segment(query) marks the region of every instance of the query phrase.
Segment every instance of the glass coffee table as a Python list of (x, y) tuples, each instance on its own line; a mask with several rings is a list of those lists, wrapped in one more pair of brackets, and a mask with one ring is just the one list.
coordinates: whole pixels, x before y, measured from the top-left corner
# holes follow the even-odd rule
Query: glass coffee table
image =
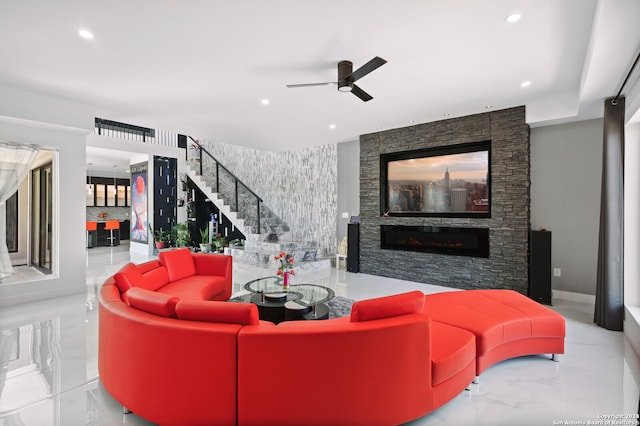
[(288, 291), (283, 291), (281, 277), (272, 276), (252, 280), (245, 284), (244, 289), (252, 293), (250, 301), (258, 306), (260, 319), (277, 323), (287, 320), (312, 320), (328, 318), (330, 308), (324, 303), (334, 298), (334, 291), (326, 287), (314, 284), (300, 284), (290, 285)]

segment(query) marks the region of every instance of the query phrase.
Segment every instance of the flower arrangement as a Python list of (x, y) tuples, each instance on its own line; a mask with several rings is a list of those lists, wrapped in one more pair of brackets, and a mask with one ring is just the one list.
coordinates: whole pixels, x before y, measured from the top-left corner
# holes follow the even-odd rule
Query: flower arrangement
[(275, 256), (274, 255), (274, 259), (279, 265), (275, 275), (283, 277), (283, 290), (288, 291), (289, 287), (289, 275), (295, 275), (295, 271), (293, 269), (293, 265), (295, 260), (293, 256), (286, 254), (286, 252), (282, 252)]
[(292, 275), (295, 275), (295, 271), (293, 269), (293, 265), (295, 260), (292, 256), (285, 253), (286, 252), (282, 252), (275, 256), (274, 255), (274, 260), (279, 264), (278, 269), (276, 273), (277, 276), (281, 276), (287, 272)]

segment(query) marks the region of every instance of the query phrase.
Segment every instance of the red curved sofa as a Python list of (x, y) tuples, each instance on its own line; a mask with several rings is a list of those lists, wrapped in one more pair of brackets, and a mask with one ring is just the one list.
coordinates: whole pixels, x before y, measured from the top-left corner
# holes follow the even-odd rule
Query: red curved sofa
[(231, 257), (222, 255), (190, 253), (187, 249), (161, 252), (158, 260), (137, 265), (127, 264), (105, 282), (99, 291), (99, 373), (106, 390), (120, 403), (143, 418), (162, 425), (269, 424), (401, 424), (420, 417), (440, 407), (462, 392), (486, 368), (504, 359), (523, 355), (564, 352), (564, 320), (559, 314), (515, 292), (504, 290), (471, 290), (425, 295), (420, 291), (354, 302), (351, 316), (322, 321), (294, 321), (277, 324), (259, 320), (255, 304), (225, 302), (231, 294)]
[[(346, 424), (401, 424), (420, 417), (443, 405), (468, 387), (475, 374), (475, 336), (466, 330), (432, 321), (421, 313), (425, 296), (419, 291), (353, 303), (351, 316), (322, 321), (285, 322), (278, 325), (259, 320), (257, 308), (254, 304), (210, 301), (195, 297), (176, 296), (147, 288), (152, 270), (139, 274), (126, 264), (118, 273), (106, 280), (99, 292), (99, 374), (105, 388), (123, 406), (149, 421), (163, 425)], [(163, 253), (157, 264), (170, 270), (177, 257), (184, 261), (184, 254)], [(220, 255), (203, 255), (212, 260)], [(188, 295), (199, 294), (190, 289)], [(137, 269), (146, 271), (149, 265)]]

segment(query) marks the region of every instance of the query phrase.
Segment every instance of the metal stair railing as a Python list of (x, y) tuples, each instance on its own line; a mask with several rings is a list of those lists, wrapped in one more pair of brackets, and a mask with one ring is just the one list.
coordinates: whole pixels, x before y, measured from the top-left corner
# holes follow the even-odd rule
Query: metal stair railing
[[(261, 233), (261, 204), (263, 200), (245, 184), (232, 173), (222, 164), (196, 140), (190, 136), (188, 137), (196, 147), (198, 152), (199, 164), (198, 174), (204, 178), (205, 162), (213, 162), (213, 167), (215, 171), (215, 183), (214, 192), (228, 196), (228, 184), (232, 185), (232, 199), (233, 203), (229, 203), (232, 210), (240, 214), (241, 196), (249, 199), (248, 204), (255, 203), (257, 235)], [(221, 172), (224, 174), (221, 180)]]

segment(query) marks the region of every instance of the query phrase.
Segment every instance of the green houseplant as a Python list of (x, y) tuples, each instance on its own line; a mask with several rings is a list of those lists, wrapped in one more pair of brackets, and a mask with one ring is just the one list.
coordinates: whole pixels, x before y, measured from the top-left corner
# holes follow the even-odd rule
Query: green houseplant
[(206, 253), (210, 251), (211, 246), (209, 242), (209, 229), (210, 228), (206, 227), (199, 230), (201, 238), (200, 248), (201, 252)]
[(154, 230), (150, 224), (149, 229), (153, 237), (155, 244), (156, 249), (160, 249), (164, 248), (170, 237), (169, 233), (161, 228)]
[(213, 238), (212, 244), (215, 248), (215, 252), (222, 252), (222, 250), (226, 244), (226, 238), (220, 235), (218, 235)]
[(176, 247), (189, 247), (191, 240), (190, 232), (187, 223), (183, 222), (184, 223), (178, 223), (171, 228), (172, 239), (175, 243)]

